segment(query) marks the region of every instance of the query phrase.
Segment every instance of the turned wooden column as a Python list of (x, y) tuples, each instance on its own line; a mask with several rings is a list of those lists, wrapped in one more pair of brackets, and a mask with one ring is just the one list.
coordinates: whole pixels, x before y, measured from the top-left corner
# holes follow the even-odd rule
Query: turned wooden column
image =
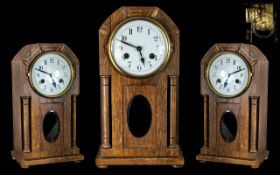
[(209, 104), (208, 99), (208, 95), (203, 95), (204, 103), (203, 102), (204, 106), (204, 147), (208, 148), (209, 144), (208, 143), (208, 125), (209, 127), (208, 122), (208, 115), (209, 117), (208, 112), (208, 102)]
[(178, 126), (177, 128), (178, 118), (177, 114), (178, 108), (178, 76), (171, 76), (169, 77), (170, 79), (170, 133), (169, 137), (170, 137), (169, 145), (170, 147), (174, 147), (178, 146)]
[(73, 95), (71, 101), (72, 99), (72, 109), (71, 114), (72, 112), (71, 116), (72, 114), (72, 148), (78, 147), (76, 145), (76, 99), (77, 95)]
[(22, 125), (23, 123), (22, 129), (23, 127), (23, 152), (28, 153), (26, 152), (31, 152), (31, 148), (30, 133), (30, 103), (31, 97), (29, 96), (23, 96), (25, 97), (21, 97), (22, 103), (23, 116), (22, 116), (23, 121)]
[(250, 103), (251, 107), (250, 116), (251, 122), (250, 120), (251, 125), (250, 130), (250, 150), (248, 151), (253, 152), (257, 152), (257, 131), (258, 109), (258, 99), (260, 98), (253, 96), (255, 97), (250, 97)]
[(107, 148), (111, 147), (110, 142), (110, 111), (109, 106), (110, 108), (109, 101), (109, 81), (110, 77), (105, 75), (106, 76), (101, 76), (101, 91), (100, 89), (101, 97), (101, 147), (103, 148)]

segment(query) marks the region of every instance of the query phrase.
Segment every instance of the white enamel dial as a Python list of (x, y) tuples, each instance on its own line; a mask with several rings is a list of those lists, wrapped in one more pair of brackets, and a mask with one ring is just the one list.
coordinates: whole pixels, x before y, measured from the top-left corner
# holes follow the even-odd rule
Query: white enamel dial
[(73, 76), (72, 71), (72, 67), (68, 60), (63, 56), (59, 54), (55, 53), (45, 53), (36, 59), (33, 63), (30, 70), (30, 81), (33, 88), (41, 95), (47, 97), (57, 97), (64, 94), (69, 88), (71, 84)]
[(170, 47), (169, 43), (169, 39), (166, 33), (162, 27), (158, 24), (152, 21), (143, 19), (134, 19), (132, 20), (126, 21), (119, 26), (118, 26), (116, 30), (111, 37), (109, 46), (111, 59), (115, 67), (122, 72), (131, 76), (139, 77), (143, 77), (154, 73), (163, 68), (167, 61), (169, 56)]
[(208, 81), (212, 90), (219, 95), (225, 97), (234, 97), (240, 94), (245, 91), (248, 86), (250, 82), (251, 74), (250, 69), (247, 64), (243, 58), (233, 53), (223, 53), (213, 58), (213, 59), (209, 65), (207, 70), (208, 74)]

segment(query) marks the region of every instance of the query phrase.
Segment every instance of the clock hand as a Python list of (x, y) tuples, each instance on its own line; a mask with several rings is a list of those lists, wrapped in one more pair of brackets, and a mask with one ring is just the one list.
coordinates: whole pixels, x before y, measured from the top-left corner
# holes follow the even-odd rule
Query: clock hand
[(132, 44), (122, 40), (117, 40), (129, 46), (133, 47), (137, 49), (137, 51), (139, 51), (139, 47), (141, 51), (142, 48), (140, 46), (136, 46)]
[(245, 69), (245, 68), (241, 69), (240, 69), (230, 73), (228, 73), (228, 76), (225, 82), (224, 83), (224, 88), (227, 86), (229, 77), (233, 74), (237, 73)]
[(52, 74), (50, 74), (51, 80), (52, 78), (53, 83), (52, 83), (55, 88), (57, 89), (55, 80), (53, 78)]
[(232, 75), (233, 74), (237, 73), (245, 69), (245, 68), (241, 69), (240, 69), (231, 73), (228, 74), (228, 77)]
[(56, 85), (56, 83), (52, 77), (51, 77), (53, 82), (54, 83), (52, 83), (55, 88), (57, 88)]
[(224, 83), (224, 88), (227, 86), (228, 82), (228, 80), (231, 74), (229, 72), (226, 80)]
[(142, 51), (141, 53), (142, 47), (140, 51), (139, 51), (141, 59), (140, 57), (140, 59), (144, 66), (145, 66), (145, 59), (142, 55)]
[(47, 74), (52, 77), (52, 74), (37, 68), (34, 68), (37, 70), (43, 73)]
[(142, 52), (141, 54), (142, 48), (141, 46), (136, 46), (132, 44), (122, 40), (117, 40), (129, 46), (136, 48), (137, 51), (140, 52), (140, 56), (142, 57)]
[(37, 70), (50, 76), (53, 82), (54, 83), (52, 83), (55, 88), (57, 88), (56, 85), (56, 83), (52, 76), (52, 74), (37, 68), (34, 68)]
[(228, 80), (229, 76), (224, 83), (224, 89), (226, 87), (228, 83)]
[(141, 50), (142, 52), (142, 47), (140, 46), (136, 46), (132, 44), (122, 40), (117, 40), (129, 46), (136, 48), (136, 49), (139, 53), (141, 58), (140, 59), (144, 66), (145, 66), (145, 57), (144, 59), (142, 54)]
[(143, 64), (145, 68), (145, 60), (142, 56), (141, 61)]

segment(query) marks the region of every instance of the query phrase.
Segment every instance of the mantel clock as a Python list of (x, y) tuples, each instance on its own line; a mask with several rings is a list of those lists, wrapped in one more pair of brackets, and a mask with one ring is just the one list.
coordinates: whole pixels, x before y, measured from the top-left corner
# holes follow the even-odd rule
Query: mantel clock
[(14, 147), (12, 154), (12, 158), (16, 160), (23, 168), (27, 168), (32, 165), (45, 164), (72, 161), (78, 162), (85, 158), (81, 155), (79, 149), (76, 144), (76, 98), (79, 93), (79, 60), (71, 50), (64, 44), (53, 44), (41, 43), (39, 44), (31, 44), (22, 48), (12, 60), (12, 83), (13, 105), (13, 125)]
[(268, 61), (262, 52), (253, 45), (236, 43), (230, 44), (214, 44), (201, 60), (201, 93), (204, 99), (204, 145), (196, 159), (202, 162), (208, 161), (246, 165), (256, 168), (267, 158), (269, 153), (266, 148), (267, 124), (267, 106), (268, 84)]
[(112, 165), (161, 165), (182, 166), (184, 161), (178, 141), (178, 105), (179, 49), (179, 30), (173, 22), (163, 11), (156, 7), (122, 7), (116, 11), (104, 22), (99, 31), (99, 58), (101, 89), (101, 145), (96, 160), (97, 166), (102, 168)]

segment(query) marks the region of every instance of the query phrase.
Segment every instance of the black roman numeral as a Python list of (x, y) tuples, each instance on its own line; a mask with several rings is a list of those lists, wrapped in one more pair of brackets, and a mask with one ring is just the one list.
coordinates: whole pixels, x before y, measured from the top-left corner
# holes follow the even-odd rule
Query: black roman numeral
[(122, 41), (126, 41), (127, 40), (127, 36), (126, 35), (122, 35), (121, 38)]
[(143, 28), (142, 26), (137, 26), (137, 32), (141, 33), (142, 32)]

